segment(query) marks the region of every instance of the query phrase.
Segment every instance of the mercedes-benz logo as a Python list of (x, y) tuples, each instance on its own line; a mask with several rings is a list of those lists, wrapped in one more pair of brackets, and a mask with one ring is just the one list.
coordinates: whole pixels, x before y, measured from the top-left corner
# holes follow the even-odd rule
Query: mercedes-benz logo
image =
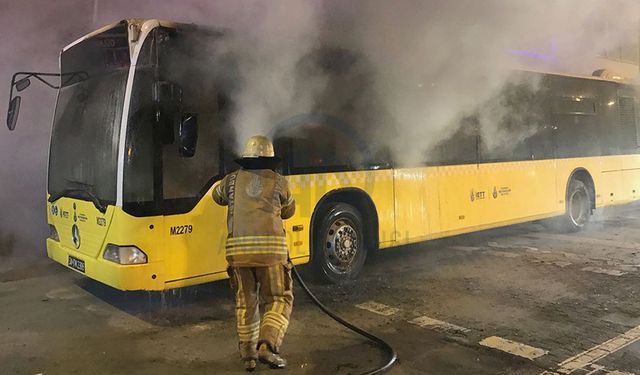
[(80, 234), (80, 232), (78, 227), (75, 223), (72, 227), (72, 240), (76, 248), (79, 248), (81, 243)]

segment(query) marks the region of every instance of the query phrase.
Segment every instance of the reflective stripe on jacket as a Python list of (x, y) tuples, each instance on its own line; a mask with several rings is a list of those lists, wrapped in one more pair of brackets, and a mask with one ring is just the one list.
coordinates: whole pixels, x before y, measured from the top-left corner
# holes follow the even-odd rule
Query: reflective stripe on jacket
[(286, 179), (281, 175), (269, 169), (251, 170), (241, 169), (226, 176), (213, 190), (213, 198), (219, 205), (229, 205), (227, 220), (229, 234), (226, 245), (226, 258), (231, 266), (266, 266), (281, 263), (286, 263), (288, 258), (286, 240), (283, 223), (283, 219), (291, 218), (295, 211), (295, 202), (290, 192)]

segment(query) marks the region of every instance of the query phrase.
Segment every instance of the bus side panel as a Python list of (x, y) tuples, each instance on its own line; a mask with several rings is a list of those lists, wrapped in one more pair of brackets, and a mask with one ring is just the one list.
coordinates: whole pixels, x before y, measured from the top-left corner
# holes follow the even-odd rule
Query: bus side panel
[(226, 216), (227, 208), (219, 206), (211, 199), (211, 189), (200, 201), (192, 211), (182, 214), (165, 216), (164, 226), (158, 229), (157, 237), (162, 239), (166, 252), (165, 258), (166, 270), (165, 280), (168, 288), (190, 285), (225, 278), (227, 265), (225, 257), (225, 242), (227, 234)]
[(563, 213), (565, 210), (567, 189), (571, 175), (576, 169), (583, 169), (587, 171), (594, 180), (596, 198), (596, 207), (600, 207), (616, 203), (622, 195), (623, 187), (622, 188), (621, 158), (618, 156), (608, 156), (604, 157), (593, 157), (577, 158), (557, 159), (557, 166), (558, 170), (557, 177), (557, 194), (559, 206)]
[(439, 180), (437, 170), (436, 168), (426, 168), (426, 191), (430, 193), (426, 198), (426, 207), (428, 218), (428, 227), (429, 229), (428, 238), (434, 238), (438, 233), (442, 232), (442, 226), (440, 218), (440, 199)]
[[(396, 195), (394, 191), (394, 172), (391, 168), (386, 170), (358, 172), (363, 174), (364, 172), (364, 183), (359, 182), (357, 186), (369, 194), (374, 203), (378, 216), (378, 232), (380, 247), (384, 247), (388, 244), (396, 240), (396, 236), (397, 230), (395, 222), (395, 207), (394, 196)], [(361, 182), (363, 179), (359, 178)]]
[(628, 158), (624, 156), (616, 156), (617, 161), (617, 165), (619, 165), (620, 169), (616, 177), (618, 182), (616, 191), (614, 203), (617, 204), (630, 203), (633, 199), (633, 193), (631, 187), (631, 180), (633, 177), (634, 171), (626, 170), (625, 165), (625, 161)]
[[(306, 262), (310, 254), (311, 248), (310, 240), (311, 220), (314, 210), (318, 201), (322, 198), (322, 194), (317, 191), (315, 180), (312, 175), (295, 175), (286, 177), (289, 183), (289, 187), (296, 203), (296, 211), (294, 216), (285, 222), (285, 226), (289, 243), (289, 254), (292, 259), (301, 258)], [(293, 228), (297, 229), (294, 232)]]
[(293, 263), (302, 263), (308, 260), (312, 246), (309, 242), (311, 231), (311, 218), (322, 198), (329, 193), (345, 189), (352, 188), (364, 191), (372, 200), (378, 215), (379, 235), (379, 240), (382, 248), (389, 245), (395, 236), (394, 209), (393, 170), (387, 170), (342, 172), (288, 176), (289, 185), (296, 202), (296, 215), (285, 222), (290, 246), (290, 253), (292, 258), (300, 258), (299, 262)]
[(480, 164), (479, 169), (480, 184), (487, 197), (482, 200), (477, 201), (482, 213), (482, 220), (484, 224), (488, 224), (504, 222), (550, 214), (557, 211), (555, 182), (556, 169), (554, 160), (543, 160), (539, 161), (526, 161)]
[(429, 221), (430, 213), (428, 210), (428, 197), (435, 193), (437, 196), (437, 191), (429, 191), (427, 187), (427, 168), (403, 168), (394, 171), (395, 198), (395, 223), (397, 234), (396, 240), (400, 242), (405, 242), (424, 237), (429, 233)]
[(468, 164), (464, 165), (454, 165), (450, 166), (434, 167), (434, 173), (437, 177), (439, 197), (440, 232), (449, 232), (470, 227), (478, 226), (483, 224), (480, 214), (480, 209), (477, 201), (487, 199), (487, 193), (479, 183), (478, 174), (478, 164)]
[(629, 155), (623, 157), (623, 183), (629, 194), (631, 199), (634, 200), (640, 199), (640, 155)]
[(619, 203), (625, 200), (624, 195), (625, 190), (622, 179), (622, 157), (618, 156), (604, 156), (606, 157), (581, 158), (580, 164), (585, 165), (587, 170), (592, 174), (596, 187), (596, 195), (601, 194), (603, 205), (610, 205)]

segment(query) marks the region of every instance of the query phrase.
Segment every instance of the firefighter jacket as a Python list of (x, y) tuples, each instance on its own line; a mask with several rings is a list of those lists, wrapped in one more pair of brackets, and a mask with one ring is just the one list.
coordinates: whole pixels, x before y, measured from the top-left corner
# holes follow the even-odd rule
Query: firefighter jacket
[(295, 209), (295, 202), (288, 187), (288, 183), (283, 176), (269, 169), (263, 169), (251, 170), (241, 169), (227, 175), (213, 190), (213, 200), (220, 205), (228, 205), (227, 223), (228, 227), (228, 236), (226, 244), (226, 257), (230, 266), (237, 267), (247, 267), (268, 266), (276, 264), (286, 264), (288, 260), (288, 253), (283, 221), (293, 216)]

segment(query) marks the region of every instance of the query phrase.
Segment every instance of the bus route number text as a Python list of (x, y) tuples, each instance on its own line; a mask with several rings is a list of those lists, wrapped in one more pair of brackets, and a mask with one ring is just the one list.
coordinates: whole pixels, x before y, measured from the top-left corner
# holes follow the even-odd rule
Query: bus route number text
[(179, 235), (188, 234), (193, 232), (193, 226), (191, 225), (182, 225), (180, 226), (172, 226), (170, 229), (170, 235)]

